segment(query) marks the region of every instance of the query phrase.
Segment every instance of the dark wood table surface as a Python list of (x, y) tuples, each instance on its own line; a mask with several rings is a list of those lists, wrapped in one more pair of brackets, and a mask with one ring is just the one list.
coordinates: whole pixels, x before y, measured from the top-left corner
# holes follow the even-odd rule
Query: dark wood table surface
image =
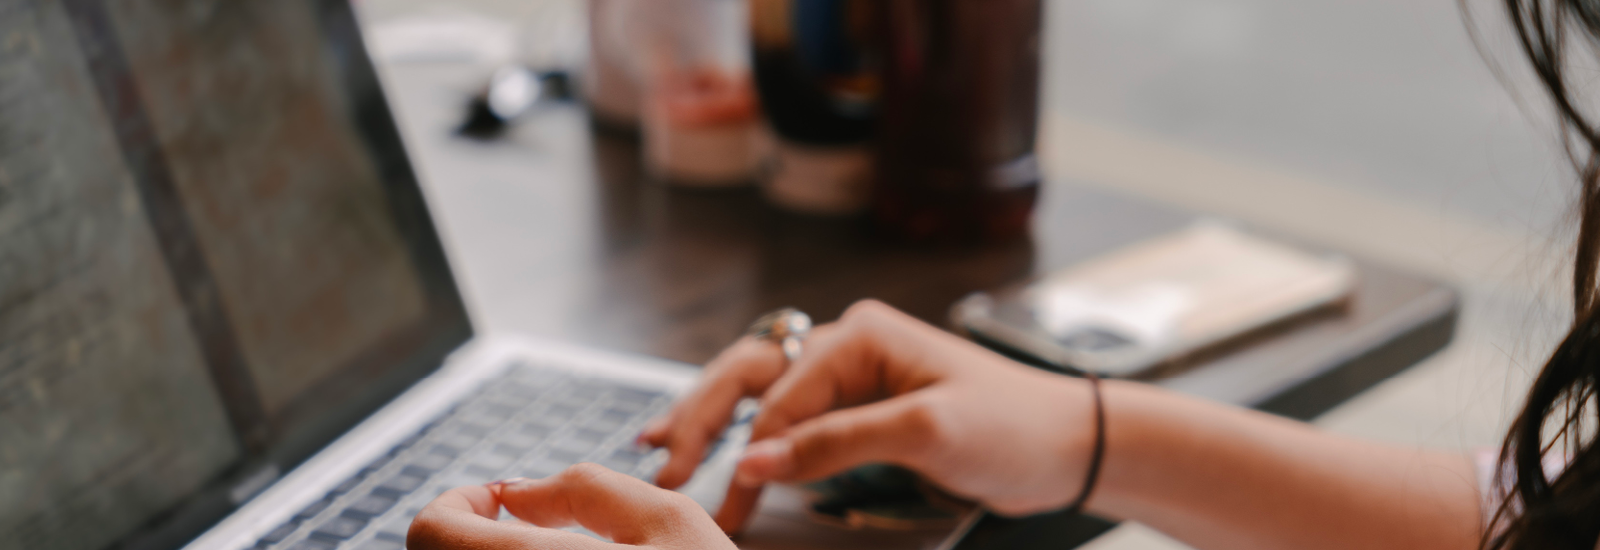
[[(1001, 244), (954, 246), (909, 245), (870, 237), (860, 222), (790, 215), (767, 206), (755, 189), (698, 190), (670, 188), (649, 181), (641, 167), (637, 141), (593, 130), (578, 105), (548, 105), (499, 140), (481, 141), (453, 135), (467, 97), (486, 71), (454, 65), (413, 64), (384, 66), (387, 88), (479, 330), (520, 332), (701, 364), (734, 339), (757, 314), (779, 307), (795, 305), (819, 320), (832, 319), (856, 299), (875, 297), (929, 322), (946, 326), (949, 305), (968, 293), (1017, 281), (1190, 223), (1197, 215), (1064, 181), (1049, 181), (1038, 208), (1032, 239)], [(1309, 322), (1210, 360), (1158, 383), (1178, 391), (1309, 420), (1442, 348), (1453, 334), (1459, 297), (1443, 284), (1362, 261), (1360, 285), (1346, 313)], [(1043, 516), (1026, 520), (986, 519), (969, 539), (972, 548), (1069, 547), (1097, 535), (1111, 524), (1096, 519)]]

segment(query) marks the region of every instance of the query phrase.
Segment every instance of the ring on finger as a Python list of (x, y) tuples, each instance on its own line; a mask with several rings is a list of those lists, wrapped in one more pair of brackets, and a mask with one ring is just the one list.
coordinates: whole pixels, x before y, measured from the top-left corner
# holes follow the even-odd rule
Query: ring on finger
[(812, 322), (808, 315), (794, 308), (782, 308), (761, 316), (747, 329), (747, 334), (757, 339), (777, 343), (788, 361), (792, 363), (798, 359), (802, 349), (802, 342), (812, 329)]

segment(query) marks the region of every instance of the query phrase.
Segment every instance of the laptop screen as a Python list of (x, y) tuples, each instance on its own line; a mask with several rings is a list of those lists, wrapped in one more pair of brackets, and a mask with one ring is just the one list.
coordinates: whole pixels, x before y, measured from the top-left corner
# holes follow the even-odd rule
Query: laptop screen
[(472, 332), (347, 1), (314, 0), (0, 0), (0, 541), (30, 549), (170, 548), (184, 543), (435, 367)]

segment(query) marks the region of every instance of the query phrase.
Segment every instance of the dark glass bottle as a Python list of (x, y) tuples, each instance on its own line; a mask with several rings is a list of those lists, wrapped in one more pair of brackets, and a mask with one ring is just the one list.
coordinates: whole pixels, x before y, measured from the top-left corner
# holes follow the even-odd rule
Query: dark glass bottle
[[(1042, 0), (751, 0), (753, 56), (756, 85), (766, 116), (782, 147), (786, 143), (838, 150), (859, 146), (871, 188), (858, 204), (869, 207), (876, 222), (885, 232), (914, 240), (1005, 240), (1026, 235), (1041, 178), (1034, 154), (1038, 94)], [(837, 183), (817, 182), (820, 187), (843, 188)], [(843, 170), (815, 170), (810, 173), (838, 173)]]
[(874, 219), (887, 231), (916, 240), (1004, 240), (1026, 235), (1041, 178), (1034, 150), (1037, 126), (1042, 0), (883, 0), (884, 16), (879, 19), (882, 89), (877, 112), (877, 175), (873, 203)]

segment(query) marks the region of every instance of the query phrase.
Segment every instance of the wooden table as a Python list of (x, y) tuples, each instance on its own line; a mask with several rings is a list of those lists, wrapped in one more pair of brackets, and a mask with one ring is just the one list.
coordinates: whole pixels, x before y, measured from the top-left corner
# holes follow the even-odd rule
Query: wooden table
[[(832, 319), (857, 298), (875, 297), (934, 324), (946, 325), (949, 305), (968, 293), (1022, 279), (1187, 224), (1198, 215), (1059, 181), (1050, 181), (1038, 206), (1033, 239), (987, 246), (910, 245), (871, 238), (859, 222), (792, 215), (768, 208), (754, 189), (689, 190), (663, 187), (644, 178), (636, 140), (592, 131), (580, 106), (548, 106), (498, 141), (477, 141), (452, 135), (467, 96), (486, 71), (459, 66), (418, 64), (383, 66), (388, 91), (480, 331), (518, 331), (700, 364), (737, 337), (754, 316), (777, 307), (796, 306), (820, 320)], [(1447, 345), (1453, 333), (1458, 303), (1457, 293), (1438, 283), (1361, 261), (1361, 283), (1346, 315), (1318, 320), (1209, 361), (1159, 384), (1187, 393), (1309, 420)], [(969, 540), (972, 548), (1069, 547), (1096, 535), (1111, 525), (1099, 520), (1048, 515), (1026, 520), (985, 519)]]

